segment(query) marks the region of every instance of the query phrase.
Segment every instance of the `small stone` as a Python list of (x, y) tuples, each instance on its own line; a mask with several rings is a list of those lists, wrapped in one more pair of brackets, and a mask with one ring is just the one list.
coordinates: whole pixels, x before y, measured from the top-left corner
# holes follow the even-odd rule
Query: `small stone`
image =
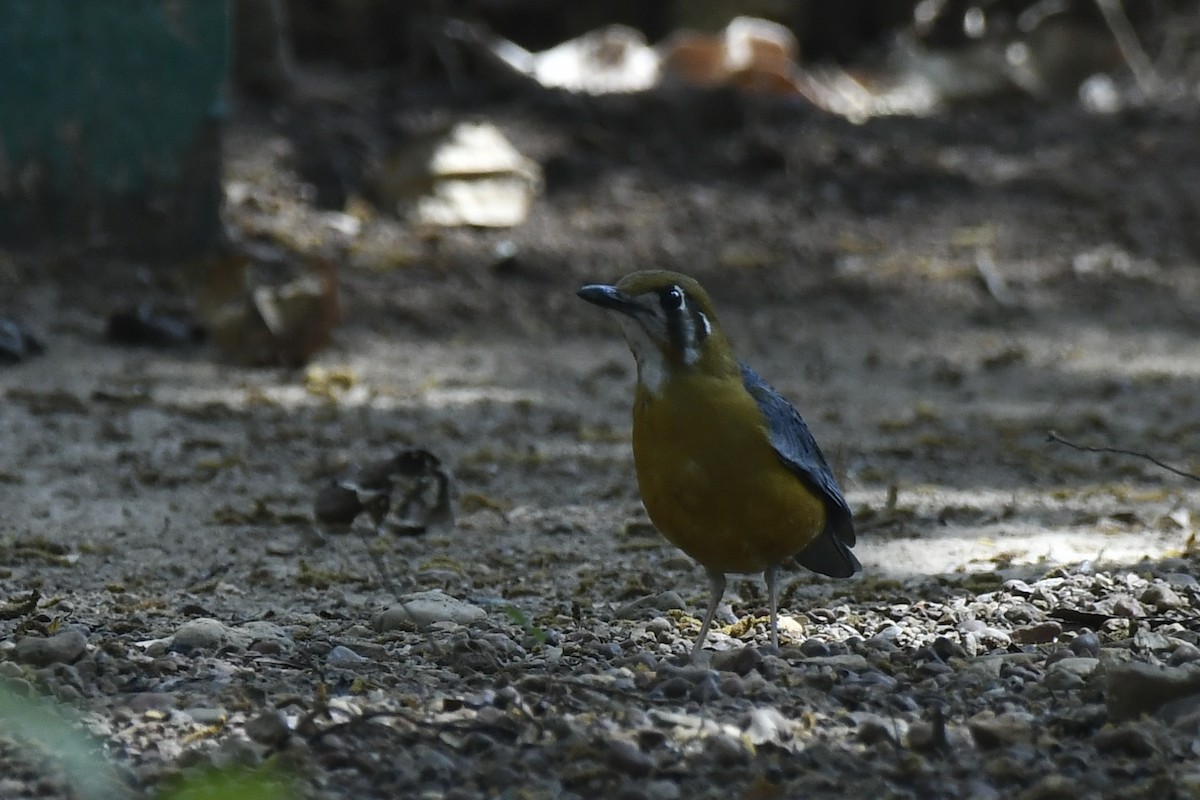
[(751, 755), (739, 740), (723, 735), (713, 735), (706, 740), (705, 747), (705, 758), (720, 767), (731, 767), (743, 765), (750, 761)]
[(188, 653), (195, 651), (213, 651), (244, 637), (236, 635), (233, 630), (216, 619), (206, 618), (197, 618), (188, 621), (180, 626), (170, 640), (169, 649), (177, 652)]
[(1013, 641), (1023, 644), (1042, 644), (1054, 641), (1062, 634), (1063, 629), (1061, 624), (1055, 621), (1045, 621), (1016, 630), (1012, 634)]
[(871, 712), (855, 712), (850, 715), (857, 724), (857, 738), (862, 744), (870, 745), (882, 742), (893, 743), (902, 738), (907, 731), (907, 723), (898, 719), (887, 719)]
[(363, 663), (369, 661), (369, 659), (359, 654), (350, 648), (342, 645), (336, 645), (326, 656), (326, 664), (332, 666), (348, 666)]
[(1103, 753), (1122, 753), (1140, 758), (1148, 757), (1157, 753), (1158, 749), (1144, 726), (1133, 723), (1126, 723), (1116, 727), (1103, 729), (1094, 734), (1092, 741), (1098, 752)]
[(486, 612), (478, 606), (452, 597), (438, 590), (432, 590), (408, 595), (400, 599), (401, 603), (378, 614), (372, 620), (374, 629), (381, 632), (414, 626), (424, 626), (439, 622), (451, 622), (459, 624), (467, 624), (486, 618)]
[(755, 647), (742, 647), (738, 649), (715, 652), (712, 656), (710, 664), (713, 669), (723, 672), (731, 672), (741, 676), (747, 675), (761, 664), (764, 658)]
[(1200, 692), (1200, 671), (1182, 667), (1160, 667), (1139, 662), (1110, 664), (1107, 669), (1106, 684), (1106, 706), (1110, 716), (1116, 720), (1134, 719), (1143, 713), (1153, 713), (1165, 703)]
[(56, 663), (69, 664), (79, 659), (83, 654), (87, 645), (87, 636), (79, 629), (70, 629), (45, 637), (25, 637), (17, 642), (13, 654), (16, 661), (36, 667), (45, 667)]
[(1086, 679), (1096, 670), (1100, 662), (1100, 658), (1090, 657), (1069, 657), (1056, 660), (1049, 668), (1049, 673), (1062, 672), (1073, 674)]
[(1160, 576), (1172, 587), (1178, 589), (1200, 589), (1200, 581), (1194, 576), (1186, 573), (1172, 572)]
[(819, 639), (810, 638), (799, 644), (799, 650), (804, 656), (809, 658), (829, 656), (831, 651), (828, 645)]
[(1091, 631), (1085, 628), (1068, 644), (1068, 648), (1077, 656), (1098, 657), (1100, 649), (1100, 641), (1098, 636)]
[(1145, 611), (1141, 604), (1134, 598), (1126, 596), (1121, 596), (1113, 603), (1112, 612), (1115, 616), (1130, 618), (1140, 618), (1145, 616)]
[(1180, 644), (1175, 648), (1170, 657), (1169, 662), (1170, 666), (1178, 666), (1200, 660), (1200, 647), (1190, 643), (1185, 642)]
[(1032, 715), (1024, 712), (1008, 712), (997, 714), (989, 710), (976, 714), (967, 721), (968, 728), (976, 744), (980, 749), (988, 750), (1015, 744), (1029, 743), (1033, 741), (1034, 731)]
[(260, 714), (252, 718), (245, 723), (245, 733), (252, 740), (271, 747), (278, 747), (283, 745), (288, 739), (291, 733), (283, 714), (276, 710), (272, 710)]
[(687, 610), (687, 605), (679, 594), (674, 591), (665, 591), (660, 593), (635, 599), (618, 608), (615, 612), (615, 617), (619, 619), (637, 619), (659, 617), (663, 612), (671, 610)]
[(752, 745), (759, 746), (768, 742), (779, 744), (789, 738), (792, 725), (784, 715), (775, 708), (756, 708), (751, 713), (745, 728), (745, 735)]
[(217, 707), (196, 707), (187, 709), (184, 712), (189, 716), (197, 723), (203, 725), (214, 725), (223, 724), (228, 718), (228, 714), (225, 709)]
[(844, 670), (852, 672), (864, 671), (869, 668), (869, 663), (864, 656), (857, 654), (843, 654), (809, 658), (800, 663), (806, 666), (823, 666), (838, 670)]
[(644, 790), (647, 800), (679, 800), (682, 796), (682, 791), (677, 782), (670, 780), (656, 780), (650, 782), (645, 786)]
[(615, 739), (607, 741), (607, 753), (609, 766), (617, 770), (638, 777), (645, 777), (653, 773), (655, 768), (655, 761), (634, 744), (625, 740)]
[(1185, 608), (1189, 604), (1178, 593), (1168, 586), (1156, 583), (1149, 585), (1139, 598), (1141, 603), (1155, 606), (1158, 610), (1180, 608)]
[(966, 654), (962, 646), (946, 636), (937, 636), (929, 646), (934, 655), (943, 661), (947, 661), (952, 657), (965, 658)]
[(1034, 589), (1024, 581), (1019, 579), (1011, 579), (1004, 582), (1002, 587), (1011, 594), (1021, 597), (1031, 597), (1034, 593)]
[(161, 711), (175, 707), (177, 696), (167, 692), (143, 692), (131, 696), (127, 702), (128, 708), (135, 713), (142, 714), (151, 710)]

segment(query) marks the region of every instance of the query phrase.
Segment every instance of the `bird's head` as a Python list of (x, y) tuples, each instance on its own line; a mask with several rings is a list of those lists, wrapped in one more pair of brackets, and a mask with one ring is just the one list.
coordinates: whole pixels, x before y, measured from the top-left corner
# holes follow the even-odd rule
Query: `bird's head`
[(695, 370), (714, 375), (729, 373), (737, 374), (738, 366), (727, 340), (718, 325), (711, 301), (697, 281), (683, 274), (666, 271), (643, 271), (629, 274), (613, 285), (601, 284), (586, 285), (577, 291), (580, 297), (598, 306), (620, 312), (620, 320), (628, 343), (638, 365), (639, 382), (653, 394), (657, 394), (666, 380), (683, 370)]

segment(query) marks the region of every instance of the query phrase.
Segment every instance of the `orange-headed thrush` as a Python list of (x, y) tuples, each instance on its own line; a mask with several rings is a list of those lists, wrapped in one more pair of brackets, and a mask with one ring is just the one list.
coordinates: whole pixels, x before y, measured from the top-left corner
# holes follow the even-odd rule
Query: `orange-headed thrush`
[(820, 574), (848, 578), (862, 567), (849, 548), (856, 544), (852, 513), (822, 453), (802, 417), (786, 399), (736, 358), (703, 288), (689, 276), (667, 271), (645, 271), (630, 274), (614, 285), (592, 284), (579, 289), (580, 298), (617, 312), (637, 365), (632, 441), (637, 479), (645, 508), (659, 532), (706, 568), (710, 583), (710, 601), (691, 657), (700, 651), (725, 590), (727, 573), (764, 573), (769, 595), (771, 644), (777, 648), (777, 570), (789, 558)]

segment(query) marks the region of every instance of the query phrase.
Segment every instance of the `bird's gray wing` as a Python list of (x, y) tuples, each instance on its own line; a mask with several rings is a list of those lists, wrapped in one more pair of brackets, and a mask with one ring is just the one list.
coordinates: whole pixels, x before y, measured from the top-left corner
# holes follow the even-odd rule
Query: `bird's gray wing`
[(848, 577), (862, 568), (850, 549), (856, 542), (852, 513), (819, 447), (800, 414), (786, 399), (748, 367), (742, 364), (743, 385), (756, 402), (766, 421), (770, 443), (783, 463), (825, 503), (826, 525), (820, 535), (795, 557), (800, 564), (813, 571), (833, 577)]

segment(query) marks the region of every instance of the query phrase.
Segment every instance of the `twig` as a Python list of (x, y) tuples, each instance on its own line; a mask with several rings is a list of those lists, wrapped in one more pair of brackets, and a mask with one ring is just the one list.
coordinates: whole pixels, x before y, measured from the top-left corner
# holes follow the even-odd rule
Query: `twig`
[(1142, 452), (1105, 446), (1099, 447), (1079, 445), (1063, 438), (1054, 431), (1049, 431), (1047, 437), (1047, 441), (1062, 444), (1078, 451), (1100, 453), (1107, 453), (1130, 456), (1146, 460), (1163, 469), (1179, 476), (1200, 482), (1200, 476), (1169, 465), (1146, 453)]
[(981, 250), (976, 254), (975, 267), (988, 292), (1002, 307), (1013, 307), (1017, 305), (1017, 301), (1000, 271), (989, 253)]
[(1156, 95), (1162, 87), (1162, 82), (1145, 50), (1140, 45), (1136, 33), (1122, 7), (1121, 0), (1095, 0), (1112, 34), (1122, 57), (1129, 67), (1140, 90), (1148, 97)]

